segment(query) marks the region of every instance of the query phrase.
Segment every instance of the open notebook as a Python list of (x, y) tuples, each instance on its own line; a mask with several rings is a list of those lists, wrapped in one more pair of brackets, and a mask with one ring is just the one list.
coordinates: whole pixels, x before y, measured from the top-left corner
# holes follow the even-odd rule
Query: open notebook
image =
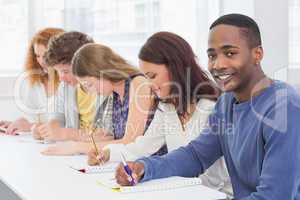
[(121, 186), (117, 184), (115, 179), (111, 177), (101, 177), (98, 183), (103, 186), (111, 189), (115, 192), (129, 193), (142, 192), (158, 191), (163, 190), (169, 190), (179, 188), (188, 187), (192, 186), (199, 185), (201, 184), (201, 180), (199, 178), (195, 177), (196, 178), (175, 177), (166, 178), (154, 180), (148, 182), (140, 183), (134, 186), (128, 187), (130, 186)]
[(78, 165), (72, 164), (74, 165), (70, 165), (70, 169), (71, 168), (82, 173), (88, 174), (97, 173), (111, 173), (115, 172), (116, 169), (119, 164), (118, 162), (110, 162), (100, 166), (89, 166), (85, 164)]

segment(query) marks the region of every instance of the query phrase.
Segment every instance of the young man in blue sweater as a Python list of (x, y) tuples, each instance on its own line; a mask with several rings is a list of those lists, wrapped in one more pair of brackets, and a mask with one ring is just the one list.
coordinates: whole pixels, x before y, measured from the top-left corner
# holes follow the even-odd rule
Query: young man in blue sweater
[[(162, 157), (155, 156), (147, 158), (142, 158), (134, 162), (129, 162), (129, 167), (133, 170), (135, 182), (146, 181), (159, 178), (174, 176), (194, 177), (202, 173), (220, 157), (224, 155), (232, 183), (235, 199), (250, 200), (300, 200), (300, 196), (298, 190), (300, 182), (300, 95), (291, 87), (285, 83), (267, 78), (262, 69), (260, 63), (263, 57), (263, 53), (259, 28), (253, 19), (243, 15), (235, 14), (230, 14), (221, 17), (212, 24), (210, 29), (207, 54), (209, 58), (209, 70), (224, 93), (219, 99), (215, 108), (215, 112), (210, 116), (207, 129), (203, 131), (198, 138), (185, 147), (180, 148)], [(125, 173), (122, 166), (118, 167), (116, 174), (117, 182), (122, 185), (130, 185), (130, 179)]]

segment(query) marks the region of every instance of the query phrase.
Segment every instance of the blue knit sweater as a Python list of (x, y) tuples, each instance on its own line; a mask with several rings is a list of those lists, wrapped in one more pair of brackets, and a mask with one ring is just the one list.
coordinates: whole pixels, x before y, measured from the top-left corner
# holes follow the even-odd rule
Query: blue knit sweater
[(274, 81), (272, 85), (266, 89), (259, 95), (246, 102), (241, 103), (237, 103), (232, 93), (227, 93), (220, 97), (215, 108), (215, 112), (209, 117), (209, 125), (205, 131), (196, 139), (187, 146), (178, 149), (162, 157), (155, 156), (147, 158), (142, 158), (137, 161), (143, 163), (145, 167), (145, 174), (142, 181), (172, 176), (194, 177), (202, 173), (220, 157), (224, 155), (233, 186), (234, 194), (235, 199), (250, 200), (300, 200), (300, 196), (298, 190), (300, 182), (300, 95), (291, 86), (279, 81)]

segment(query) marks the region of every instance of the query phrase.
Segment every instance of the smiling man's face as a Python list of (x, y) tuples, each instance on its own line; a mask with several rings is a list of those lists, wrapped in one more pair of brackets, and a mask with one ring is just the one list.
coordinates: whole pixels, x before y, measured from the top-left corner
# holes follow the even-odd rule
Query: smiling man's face
[(242, 35), (240, 28), (234, 26), (228, 25), (218, 25), (211, 29), (209, 35), (208, 48), (207, 52), (209, 60), (208, 61), (208, 68), (210, 72), (221, 89), (225, 92), (240, 92), (246, 88), (256, 74), (256, 66), (257, 60), (255, 56), (255, 48), (250, 48), (246, 36)]

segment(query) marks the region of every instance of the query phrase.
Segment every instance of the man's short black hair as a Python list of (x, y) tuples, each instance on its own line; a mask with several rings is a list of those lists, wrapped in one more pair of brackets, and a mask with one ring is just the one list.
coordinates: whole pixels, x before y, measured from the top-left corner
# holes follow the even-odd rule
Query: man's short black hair
[(241, 29), (241, 34), (246, 37), (248, 44), (250, 48), (261, 46), (262, 42), (261, 41), (261, 37), (259, 28), (256, 22), (251, 18), (245, 15), (239, 14), (228, 14), (220, 17), (215, 21), (212, 23), (209, 29), (211, 30), (212, 29), (218, 25), (229, 25), (233, 26), (238, 27)]

